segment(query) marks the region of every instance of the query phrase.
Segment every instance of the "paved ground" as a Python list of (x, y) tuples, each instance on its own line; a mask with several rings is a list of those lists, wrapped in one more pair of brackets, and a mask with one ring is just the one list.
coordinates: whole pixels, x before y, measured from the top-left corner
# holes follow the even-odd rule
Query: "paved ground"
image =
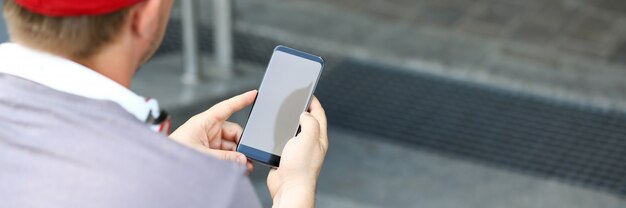
[[(169, 54), (157, 57), (143, 66), (138, 73), (132, 87), (143, 95), (159, 98), (160, 104), (169, 108), (183, 108), (192, 106), (200, 101), (212, 100), (218, 97), (243, 92), (249, 90), (258, 88), (263, 71), (256, 66), (240, 62), (236, 64), (237, 69), (232, 79), (220, 78), (205, 76), (203, 82), (197, 85), (185, 85), (181, 83), (182, 67), (182, 60), (180, 54)], [(215, 65), (208, 56), (203, 56), (201, 67), (207, 71)]]
[(337, 207), (332, 204), (324, 204), (328, 201), (333, 202), (337, 199), (354, 203), (355, 207), (447, 207), (451, 208), (466, 207), (496, 208), (503, 207), (518, 208), (547, 207), (626, 207), (626, 202), (616, 197), (551, 181), (463, 161), (458, 158), (449, 158), (427, 152), (419, 151), (404, 144), (390, 143), (383, 139), (339, 129), (332, 129), (330, 133), (332, 150), (328, 153), (327, 162), (320, 178), (319, 193), (320, 206)]

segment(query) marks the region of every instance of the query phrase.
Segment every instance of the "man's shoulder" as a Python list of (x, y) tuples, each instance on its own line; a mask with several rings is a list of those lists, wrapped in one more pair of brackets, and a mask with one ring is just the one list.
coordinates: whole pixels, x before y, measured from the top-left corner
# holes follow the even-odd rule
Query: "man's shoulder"
[[(148, 205), (152, 207), (169, 207), (199, 204), (213, 200), (218, 204), (230, 204), (235, 194), (243, 191), (255, 197), (248, 180), (244, 175), (244, 168), (230, 162), (219, 160), (186, 147), (162, 135), (152, 131), (144, 124), (130, 115), (115, 103), (88, 99), (55, 91), (21, 79), (0, 74), (0, 113), (0, 170), (0, 183), (5, 188), (0, 188), (0, 193), (28, 196), (44, 193), (56, 193), (38, 201), (59, 204), (67, 203), (61, 199), (80, 198), (87, 200), (105, 202), (114, 207), (119, 204), (109, 199), (121, 200), (128, 197), (128, 203), (138, 206)], [(29, 199), (22, 200), (16, 196), (14, 203), (31, 203)], [(216, 197), (206, 197), (211, 193)]]
[[(154, 160), (165, 162), (195, 161), (199, 160), (204, 163), (217, 160), (181, 145), (160, 134), (153, 131), (144, 123), (138, 120), (114, 102), (102, 100), (96, 100), (57, 91), (27, 80), (0, 73), (0, 102), (0, 130), (0, 139), (16, 142), (24, 142), (24, 145), (38, 145), (52, 149), (56, 148), (69, 154), (72, 146), (81, 148), (74, 148), (78, 154), (91, 152), (91, 156), (97, 156), (101, 152), (116, 154), (105, 154), (113, 158), (125, 156), (125, 161), (133, 161), (137, 159)], [(134, 155), (142, 155), (137, 157), (131, 157)]]
[(90, 136), (79, 141), (89, 141), (101, 138), (111, 138), (110, 141), (116, 141), (112, 138), (134, 136), (155, 137), (159, 134), (153, 134), (145, 124), (140, 122), (118, 105), (110, 101), (92, 99), (58, 91), (43, 85), (11, 75), (0, 73), (0, 100), (0, 126), (5, 126), (5, 135), (21, 136), (25, 134), (45, 134), (54, 137), (63, 137), (67, 139)]

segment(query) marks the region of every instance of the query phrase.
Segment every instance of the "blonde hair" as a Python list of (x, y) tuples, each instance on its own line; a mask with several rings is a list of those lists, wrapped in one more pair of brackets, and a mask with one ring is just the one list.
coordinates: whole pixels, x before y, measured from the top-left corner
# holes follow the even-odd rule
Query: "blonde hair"
[(108, 43), (114, 41), (127, 18), (129, 9), (124, 9), (104, 15), (92, 16), (54, 17), (46, 16), (34, 13), (17, 4), (14, 0), (4, 0), (4, 15), (11, 40), (34, 48), (57, 53), (61, 55), (79, 58), (88, 58), (99, 51)]

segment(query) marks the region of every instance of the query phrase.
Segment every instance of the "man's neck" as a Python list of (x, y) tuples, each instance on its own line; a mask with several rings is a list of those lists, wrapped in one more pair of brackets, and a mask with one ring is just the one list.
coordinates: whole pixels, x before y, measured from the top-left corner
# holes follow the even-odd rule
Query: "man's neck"
[(134, 75), (135, 70), (133, 66), (129, 66), (127, 58), (115, 56), (103, 56), (87, 59), (75, 59), (69, 58), (69, 59), (97, 72), (110, 79), (127, 88), (130, 88), (133, 75)]
[(124, 54), (125, 50), (116, 44), (104, 48), (98, 53), (87, 59), (68, 58), (69, 59), (87, 67), (103, 75), (125, 87), (130, 88), (133, 77), (139, 65), (135, 62), (136, 58), (134, 58), (129, 54)]

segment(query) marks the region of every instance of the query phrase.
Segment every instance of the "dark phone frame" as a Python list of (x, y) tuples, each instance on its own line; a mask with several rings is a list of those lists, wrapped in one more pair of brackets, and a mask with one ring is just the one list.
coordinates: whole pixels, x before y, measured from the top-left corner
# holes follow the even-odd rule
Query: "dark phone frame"
[[(237, 151), (243, 153), (248, 158), (261, 163), (267, 165), (271, 167), (278, 167), (280, 163), (280, 156), (272, 153), (266, 152), (240, 143), (245, 133), (245, 127), (244, 127), (239, 143), (237, 147)], [(316, 87), (324, 68), (324, 61), (321, 57), (317, 56), (281, 45), (278, 45), (274, 50), (274, 52), (279, 51), (283, 52), (306, 59), (320, 63), (321, 67), (320, 72), (313, 87), (312, 92), (308, 99), (306, 109), (308, 109), (314, 92), (315, 92)], [(254, 105), (256, 102), (256, 98), (251, 108), (248, 118), (249, 119), (250, 115), (254, 109)], [(265, 76), (261, 83), (262, 87)], [(257, 97), (258, 97), (261, 92), (259, 90)]]

